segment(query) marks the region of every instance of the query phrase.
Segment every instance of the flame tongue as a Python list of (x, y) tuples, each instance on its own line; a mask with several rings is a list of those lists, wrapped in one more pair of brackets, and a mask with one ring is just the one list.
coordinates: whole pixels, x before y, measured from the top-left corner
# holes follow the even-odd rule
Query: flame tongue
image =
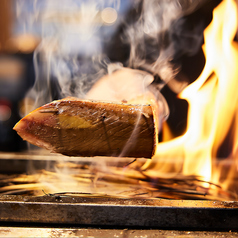
[[(186, 146), (187, 157), (198, 159), (197, 163), (186, 158), (183, 170), (186, 175), (192, 172), (197, 173), (197, 172), (205, 178), (210, 180), (211, 172), (211, 160), (217, 156), (217, 152), (228, 133), (230, 129), (236, 113), (238, 96), (236, 89), (238, 85), (237, 75), (238, 76), (237, 66), (238, 58), (238, 49), (236, 43), (232, 42), (236, 32), (237, 27), (235, 23), (237, 22), (236, 9), (235, 1), (229, 0), (221, 3), (214, 11), (214, 16), (213, 21), (205, 31), (205, 43), (204, 50), (207, 60), (206, 65), (201, 75), (196, 82), (189, 86), (182, 92), (181, 97), (188, 100), (190, 106), (188, 122), (188, 129), (185, 135), (190, 139)], [(204, 163), (200, 162), (204, 159)]]
[[(202, 73), (198, 79), (186, 88), (178, 97), (188, 100), (189, 105), (187, 130), (184, 135), (168, 142), (160, 143), (157, 148), (157, 152), (154, 160), (158, 163), (153, 163), (147, 162), (144, 167), (151, 170), (147, 170), (150, 174), (155, 167), (157, 172), (176, 173), (183, 172), (184, 175), (195, 175), (200, 176), (204, 179), (211, 181), (214, 176), (213, 160), (217, 157), (218, 150), (224, 141), (232, 127), (236, 129), (238, 97), (237, 91), (238, 85), (238, 48), (237, 43), (233, 41), (237, 28), (237, 7), (235, 1), (231, 0), (225, 0), (214, 11), (214, 17), (212, 22), (204, 32), (205, 38), (204, 52), (206, 57), (206, 64)], [(176, 165), (170, 166), (170, 159), (176, 159)], [(235, 142), (233, 146), (233, 151), (238, 150)], [(237, 138), (236, 134), (233, 138)]]

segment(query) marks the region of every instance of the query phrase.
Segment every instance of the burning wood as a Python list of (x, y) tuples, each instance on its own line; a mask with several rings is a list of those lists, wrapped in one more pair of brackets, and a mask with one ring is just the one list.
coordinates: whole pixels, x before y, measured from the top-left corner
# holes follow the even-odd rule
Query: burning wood
[(70, 156), (119, 156), (140, 158), (138, 157), (151, 158), (154, 154), (156, 142), (156, 136), (154, 120), (152, 108), (150, 105), (137, 105), (109, 103), (84, 100), (80, 100), (75, 98), (70, 97), (62, 100), (54, 101), (35, 110), (18, 122), (14, 128), (23, 139), (37, 146), (45, 148), (53, 152), (59, 153)]

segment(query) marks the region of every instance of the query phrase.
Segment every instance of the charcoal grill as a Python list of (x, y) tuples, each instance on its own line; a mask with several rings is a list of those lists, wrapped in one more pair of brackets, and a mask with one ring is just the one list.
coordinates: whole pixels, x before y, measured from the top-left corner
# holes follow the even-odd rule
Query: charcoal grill
[[(212, 230), (235, 231), (238, 227), (238, 201), (232, 201), (187, 200), (155, 199), (131, 198), (103, 196), (81, 194), (76, 196), (73, 194), (46, 194), (43, 196), (0, 195), (0, 219), (2, 226), (15, 226), (52, 226), (62, 226), (91, 227), (127, 229), (168, 229), (191, 230)], [(58, 156), (46, 156), (34, 154), (26, 154), (2, 153), (0, 162), (1, 166), (1, 173), (5, 172), (10, 173), (10, 171), (19, 173), (25, 171), (30, 158), (39, 166), (44, 167), (47, 161), (56, 162)], [(90, 163), (90, 159), (84, 157), (81, 163)]]

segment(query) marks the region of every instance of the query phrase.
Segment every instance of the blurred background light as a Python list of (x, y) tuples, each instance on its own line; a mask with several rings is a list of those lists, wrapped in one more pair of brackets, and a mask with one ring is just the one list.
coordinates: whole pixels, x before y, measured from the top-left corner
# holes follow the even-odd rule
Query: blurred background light
[(103, 9), (101, 13), (101, 17), (104, 23), (110, 25), (114, 24), (116, 21), (118, 17), (117, 11), (114, 8), (108, 7), (104, 9)]
[(4, 104), (3, 105), (0, 101), (0, 122), (3, 122), (9, 120), (11, 116), (11, 109), (8, 105)]

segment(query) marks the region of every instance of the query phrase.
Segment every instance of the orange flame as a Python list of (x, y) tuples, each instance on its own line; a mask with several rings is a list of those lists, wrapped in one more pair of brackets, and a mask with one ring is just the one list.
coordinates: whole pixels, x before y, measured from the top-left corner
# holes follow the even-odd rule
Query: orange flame
[[(213, 21), (207, 28), (204, 33), (205, 41), (203, 48), (206, 58), (206, 64), (203, 71), (198, 79), (183, 90), (179, 97), (187, 100), (189, 104), (188, 119), (187, 129), (184, 135), (168, 142), (159, 143), (156, 154), (152, 162), (148, 162), (143, 166), (150, 174), (167, 173), (182, 173), (185, 175), (195, 175), (200, 176), (205, 180), (214, 182), (218, 182), (220, 175), (217, 175), (215, 169), (216, 161), (214, 161), (218, 154), (219, 149), (228, 135), (233, 137), (233, 146), (228, 157), (234, 158), (235, 152), (237, 155), (238, 135), (237, 130), (238, 116), (237, 118), (238, 95), (237, 91), (238, 85), (238, 43), (233, 41), (237, 28), (237, 7), (235, 1), (231, 0), (225, 0), (213, 11)], [(169, 162), (173, 159), (173, 163)]]

